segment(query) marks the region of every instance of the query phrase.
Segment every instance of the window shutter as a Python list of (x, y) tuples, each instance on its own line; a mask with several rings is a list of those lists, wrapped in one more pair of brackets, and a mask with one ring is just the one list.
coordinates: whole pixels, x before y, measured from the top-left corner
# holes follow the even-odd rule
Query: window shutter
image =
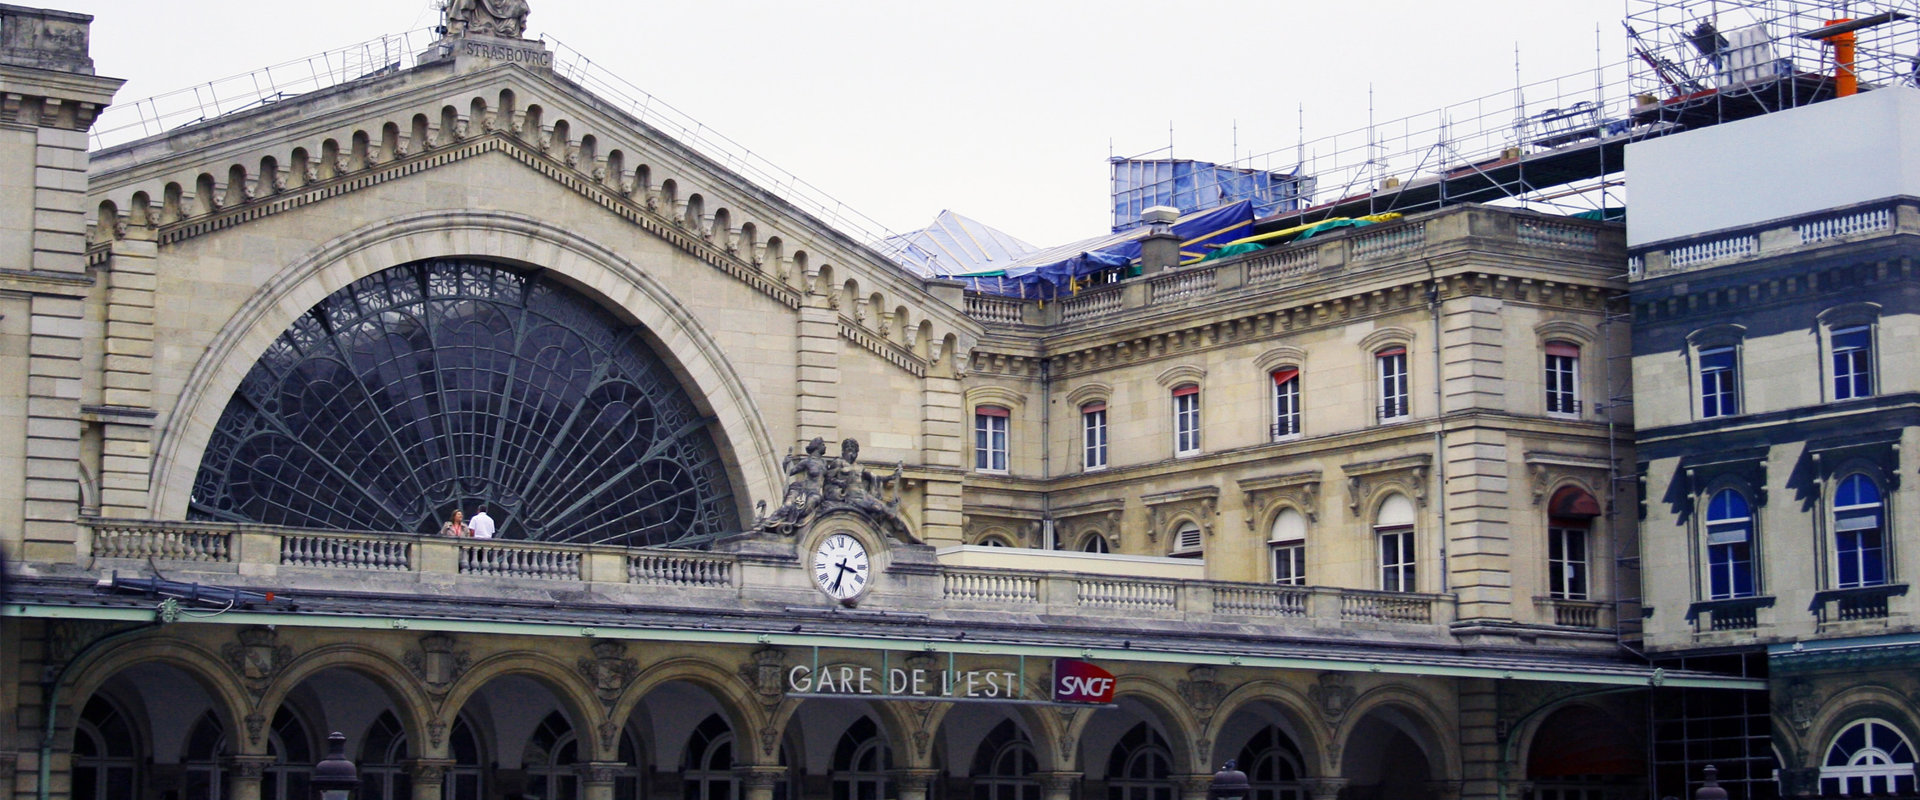
[(1106, 411), (1106, 403), (1103, 401), (1097, 401), (1082, 406), (1081, 410), (1083, 414), (1102, 412)]
[(1403, 346), (1394, 346), (1376, 352), (1377, 357), (1385, 357), (1406, 355), (1407, 349)]
[(1296, 378), (1301, 371), (1297, 368), (1283, 368), (1272, 373), (1273, 379), (1276, 385), (1281, 385)]
[(1172, 393), (1176, 397), (1195, 395), (1199, 394), (1199, 388), (1197, 384), (1188, 384), (1175, 388)]
[(980, 406), (976, 408), (976, 415), (982, 416), (1001, 417), (1009, 417), (1010, 413), (1008, 409), (994, 406)]
[(1547, 343), (1546, 348), (1546, 355), (1578, 358), (1580, 350), (1578, 346), (1569, 343), (1556, 341)]

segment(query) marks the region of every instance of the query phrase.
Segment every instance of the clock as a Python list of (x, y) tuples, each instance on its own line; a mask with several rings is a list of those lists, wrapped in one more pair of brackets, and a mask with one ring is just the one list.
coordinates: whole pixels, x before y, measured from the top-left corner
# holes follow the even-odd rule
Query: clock
[(827, 595), (847, 605), (853, 605), (868, 587), (871, 579), (871, 564), (865, 546), (854, 536), (844, 533), (835, 533), (822, 539), (815, 549), (812, 570), (816, 586)]

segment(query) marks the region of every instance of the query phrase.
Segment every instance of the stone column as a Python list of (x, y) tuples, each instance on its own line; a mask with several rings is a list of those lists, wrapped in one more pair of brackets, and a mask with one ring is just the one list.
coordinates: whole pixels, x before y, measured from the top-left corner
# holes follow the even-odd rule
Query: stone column
[(596, 761), (577, 765), (576, 769), (582, 787), (581, 794), (582, 800), (613, 800), (616, 771), (629, 766), (622, 762), (604, 762)]
[(1348, 785), (1349, 781), (1343, 778), (1319, 778), (1300, 781), (1302, 785), (1312, 800), (1337, 800), (1340, 791)]
[(227, 765), (229, 780), (227, 794), (228, 800), (261, 800), (261, 784), (265, 769), (275, 761), (274, 757), (265, 755), (236, 755), (229, 757)]
[(734, 770), (735, 779), (740, 783), (742, 800), (773, 800), (775, 787), (787, 779), (788, 768), (781, 766), (736, 766)]
[(927, 800), (930, 786), (938, 777), (940, 771), (932, 769), (900, 769), (893, 772), (897, 800)]
[(440, 800), (447, 771), (455, 763), (452, 759), (440, 758), (417, 758), (409, 762), (411, 776), (412, 800)]
[(1082, 776), (1080, 772), (1055, 771), (1038, 773), (1034, 777), (1040, 782), (1043, 792), (1043, 800), (1073, 800), (1077, 783)]

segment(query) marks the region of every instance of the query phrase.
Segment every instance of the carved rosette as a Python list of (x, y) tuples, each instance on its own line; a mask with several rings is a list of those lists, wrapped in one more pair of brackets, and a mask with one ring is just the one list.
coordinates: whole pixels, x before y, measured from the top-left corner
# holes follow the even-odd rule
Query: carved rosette
[(620, 695), (637, 675), (640, 668), (636, 659), (625, 657), (626, 643), (602, 640), (592, 646), (594, 656), (578, 658), (576, 666), (579, 673), (587, 680), (603, 703), (610, 706), (617, 701)]

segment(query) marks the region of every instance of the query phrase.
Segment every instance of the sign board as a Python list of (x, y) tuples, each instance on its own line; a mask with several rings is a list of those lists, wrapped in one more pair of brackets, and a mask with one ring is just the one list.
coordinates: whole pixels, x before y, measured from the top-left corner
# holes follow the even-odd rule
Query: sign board
[(1092, 704), (1109, 704), (1113, 702), (1116, 680), (1112, 674), (1099, 666), (1083, 660), (1067, 658), (1058, 658), (1054, 660), (1053, 701), (1061, 703)]

